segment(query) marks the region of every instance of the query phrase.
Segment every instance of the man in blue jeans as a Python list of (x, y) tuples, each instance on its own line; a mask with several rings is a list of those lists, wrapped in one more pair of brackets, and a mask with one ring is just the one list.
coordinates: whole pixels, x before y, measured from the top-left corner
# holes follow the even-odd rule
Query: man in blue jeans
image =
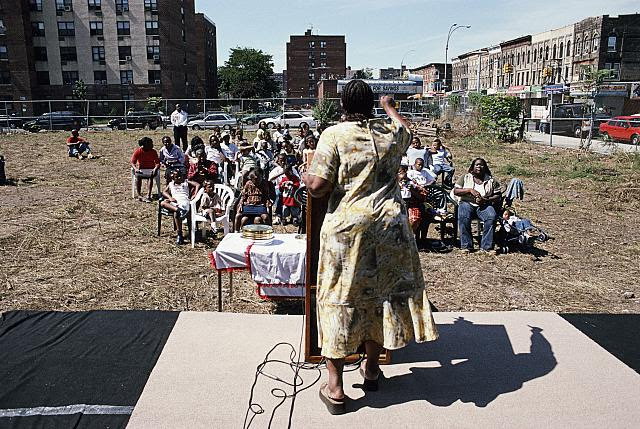
[(494, 244), (493, 236), (497, 216), (494, 205), (500, 202), (501, 198), (500, 184), (493, 178), (485, 160), (481, 158), (476, 158), (472, 162), (467, 174), (459, 178), (455, 185), (453, 193), (459, 199), (458, 214), (458, 226), (460, 233), (461, 250), (468, 252), (473, 250), (473, 240), (471, 232), (471, 221), (475, 216), (484, 223), (481, 244), (481, 251), (490, 251)]

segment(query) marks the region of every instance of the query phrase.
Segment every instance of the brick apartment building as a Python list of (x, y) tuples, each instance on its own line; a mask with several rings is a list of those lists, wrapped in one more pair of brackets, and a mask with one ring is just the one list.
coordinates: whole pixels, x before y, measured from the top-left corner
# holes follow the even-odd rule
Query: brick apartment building
[[(444, 87), (444, 81), (445, 63), (430, 63), (423, 66), (412, 69), (409, 72), (421, 75), (423, 79), (423, 95), (427, 95), (437, 93), (442, 91)], [(451, 64), (447, 64), (447, 81), (451, 83), (452, 71)]]
[(317, 94), (317, 85), (320, 80), (327, 79), (340, 79), (345, 77), (346, 71), (346, 47), (345, 36), (331, 35), (313, 35), (311, 30), (307, 30), (303, 36), (290, 35), (290, 40), (287, 44), (287, 69), (286, 78), (287, 98), (315, 98)]
[(203, 15), (195, 13), (194, 0), (0, 0), (0, 100), (71, 99), (74, 83), (81, 79), (87, 86), (87, 99), (143, 99), (149, 96), (161, 96), (167, 98), (198, 98), (216, 95), (217, 83), (216, 40), (215, 25)]

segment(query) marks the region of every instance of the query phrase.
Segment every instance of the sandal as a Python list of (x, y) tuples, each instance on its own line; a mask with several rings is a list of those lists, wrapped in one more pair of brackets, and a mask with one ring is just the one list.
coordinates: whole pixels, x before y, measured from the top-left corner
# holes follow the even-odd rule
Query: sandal
[(368, 378), (366, 375), (366, 371), (364, 363), (360, 368), (360, 373), (364, 379), (362, 387), (366, 391), (378, 391), (379, 383), (380, 369), (375, 377), (376, 378)]
[(336, 399), (329, 397), (328, 392), (325, 395), (324, 391), (328, 388), (328, 383), (323, 383), (320, 387), (319, 394), (320, 399), (324, 403), (328, 410), (330, 414), (334, 415), (338, 415), (345, 414), (346, 410), (345, 403), (345, 399)]

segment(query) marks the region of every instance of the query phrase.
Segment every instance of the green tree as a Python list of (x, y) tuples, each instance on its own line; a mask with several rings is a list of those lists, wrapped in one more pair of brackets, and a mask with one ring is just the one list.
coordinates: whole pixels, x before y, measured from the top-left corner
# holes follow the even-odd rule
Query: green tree
[(336, 116), (338, 111), (336, 103), (331, 100), (322, 99), (313, 109), (313, 117), (319, 124), (323, 128), (330, 124), (334, 120)]
[(244, 98), (267, 97), (271, 97), (277, 94), (278, 90), (278, 86), (276, 82), (273, 78), (273, 67), (272, 56), (261, 51), (251, 48), (244, 48), (238, 47), (231, 49), (229, 59), (218, 70), (219, 84), (221, 91), (232, 97)]
[(79, 100), (85, 100), (87, 95), (87, 87), (83, 80), (79, 80), (75, 82), (75, 83), (72, 90), (74, 98), (78, 99)]
[(148, 97), (146, 101), (147, 105), (146, 106), (147, 110), (155, 112), (159, 111), (163, 101), (162, 97)]
[(447, 97), (448, 104), (451, 108), (453, 112), (454, 116), (458, 111), (461, 104), (461, 99), (460, 95), (456, 94), (452, 94)]
[(353, 76), (354, 79), (372, 79), (373, 77), (373, 73), (371, 68), (364, 68), (364, 69), (356, 71)]
[(605, 80), (611, 78), (613, 70), (607, 69), (598, 70), (590, 66), (582, 66), (582, 70), (584, 89), (589, 95), (589, 102), (591, 113), (591, 118), (589, 124), (589, 130), (586, 141), (585, 143), (581, 137), (580, 148), (587, 150), (590, 148), (592, 142), (594, 121), (595, 105), (595, 98), (597, 95), (601, 86)]
[(485, 96), (480, 101), (480, 115), (479, 124), (481, 128), (503, 141), (513, 141), (520, 126), (519, 118), (521, 111), (521, 103), (518, 98), (511, 96)]
[(438, 103), (436, 102), (429, 102), (423, 106), (423, 112), (428, 113), (429, 117), (435, 119), (439, 119), (441, 115), (440, 107)]

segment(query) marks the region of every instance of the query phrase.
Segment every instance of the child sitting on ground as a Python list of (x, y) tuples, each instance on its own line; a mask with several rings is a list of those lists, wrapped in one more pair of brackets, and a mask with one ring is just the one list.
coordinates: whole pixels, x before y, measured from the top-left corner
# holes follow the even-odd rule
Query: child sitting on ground
[(81, 155), (83, 160), (87, 158), (91, 159), (94, 158), (88, 143), (85, 139), (79, 136), (79, 132), (77, 129), (73, 129), (70, 136), (67, 140), (66, 144), (68, 149), (68, 153), (69, 157), (74, 157), (79, 159)]
[(283, 226), (291, 222), (295, 225), (298, 225), (300, 216), (300, 208), (294, 197), (295, 193), (300, 187), (300, 178), (293, 172), (293, 168), (291, 165), (287, 165), (284, 170), (284, 174), (280, 180), (278, 185), (283, 205), (282, 218), (282, 222)]
[(215, 191), (215, 181), (211, 179), (206, 179), (204, 182), (204, 192), (200, 201), (200, 211), (202, 215), (210, 221), (211, 229), (214, 235), (217, 233), (216, 221), (216, 217), (221, 216), (224, 211), (222, 199)]
[(187, 181), (184, 173), (180, 170), (173, 171), (173, 179), (168, 185), (163, 192), (165, 199), (161, 202), (161, 206), (174, 214), (174, 221), (177, 231), (177, 237), (176, 244), (184, 244), (182, 229), (182, 220), (188, 215), (190, 207), (190, 195), (189, 186), (194, 187), (196, 193), (200, 186), (197, 182)]
[(272, 204), (269, 195), (270, 193), (267, 181), (263, 180), (262, 174), (262, 170), (257, 168), (248, 172), (238, 205), (235, 227), (236, 231), (240, 231), (242, 227), (252, 220), (254, 224), (270, 224), (269, 208)]

